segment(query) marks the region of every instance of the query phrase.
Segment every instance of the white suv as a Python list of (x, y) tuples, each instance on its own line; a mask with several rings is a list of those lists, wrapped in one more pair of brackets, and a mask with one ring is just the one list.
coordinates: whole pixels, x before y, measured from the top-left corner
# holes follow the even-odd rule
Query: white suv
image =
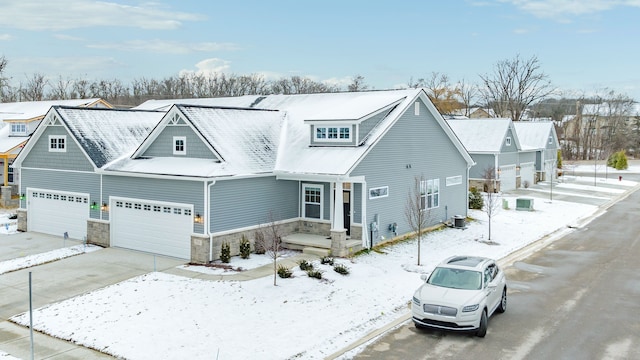
[(457, 331), (475, 332), (477, 336), (482, 337), (486, 335), (488, 319), (495, 311), (504, 312), (507, 306), (507, 288), (505, 275), (499, 268), (495, 261), (484, 257), (464, 256), (455, 256), (447, 259), (437, 266), (429, 276), (423, 275), (422, 279), (427, 281), (414, 293), (412, 304), (413, 321), (418, 328), (432, 328)]

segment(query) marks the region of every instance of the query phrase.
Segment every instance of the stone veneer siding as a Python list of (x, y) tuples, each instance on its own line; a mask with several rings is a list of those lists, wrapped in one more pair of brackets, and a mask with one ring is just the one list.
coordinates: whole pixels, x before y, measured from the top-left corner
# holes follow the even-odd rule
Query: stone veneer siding
[(87, 243), (92, 244), (98, 245), (104, 247), (110, 247), (110, 224), (108, 221), (95, 219), (89, 219), (87, 222)]
[(25, 209), (17, 209), (18, 220), (17, 225), (17, 230), (20, 231), (25, 232), (28, 230), (27, 227), (27, 210)]

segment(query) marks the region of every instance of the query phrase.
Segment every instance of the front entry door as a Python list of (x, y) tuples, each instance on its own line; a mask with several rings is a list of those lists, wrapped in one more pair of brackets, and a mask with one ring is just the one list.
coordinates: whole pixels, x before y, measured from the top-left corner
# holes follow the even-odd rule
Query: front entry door
[(344, 226), (346, 230), (346, 235), (350, 237), (350, 209), (351, 211), (350, 202), (350, 191), (348, 190), (344, 190), (343, 193), (343, 216)]

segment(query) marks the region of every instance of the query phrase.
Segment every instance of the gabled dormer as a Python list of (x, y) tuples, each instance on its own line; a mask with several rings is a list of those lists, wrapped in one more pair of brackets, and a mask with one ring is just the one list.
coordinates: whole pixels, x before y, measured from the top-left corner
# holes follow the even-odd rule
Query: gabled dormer
[(33, 118), (23, 119), (8, 119), (4, 120), (10, 127), (10, 131), (9, 136), (16, 137), (23, 137), (30, 136), (35, 130), (39, 124), (42, 120), (44, 116), (38, 116)]

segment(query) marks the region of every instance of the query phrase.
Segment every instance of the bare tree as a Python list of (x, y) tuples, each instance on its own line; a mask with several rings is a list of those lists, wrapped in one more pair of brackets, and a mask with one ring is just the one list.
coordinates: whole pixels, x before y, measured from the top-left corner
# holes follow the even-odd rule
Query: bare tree
[(8, 86), (8, 79), (4, 77), (4, 73), (6, 68), (8, 64), (8, 62), (4, 56), (1, 56), (0, 59), (0, 101), (4, 101), (5, 97), (5, 90)]
[(44, 74), (38, 73), (33, 73), (32, 77), (28, 78), (26, 83), (21, 92), (23, 97), (27, 101), (41, 101), (44, 99), (45, 89), (48, 84), (48, 80), (46, 78)]
[(59, 76), (57, 80), (53, 83), (51, 87), (51, 91), (48, 97), (53, 100), (70, 99), (72, 98), (71, 93), (73, 82), (71, 79)]
[(276, 221), (272, 212), (269, 212), (267, 224), (259, 228), (256, 232), (255, 247), (264, 250), (265, 252), (273, 262), (273, 285), (277, 286), (277, 260), (280, 256), (282, 248), (281, 233), (280, 226)]
[(460, 98), (461, 102), (464, 107), (464, 115), (468, 117), (470, 116), (470, 109), (476, 103), (478, 93), (478, 89), (477, 85), (471, 84), (462, 79), (458, 84), (457, 88), (458, 90), (458, 94)]
[(424, 176), (416, 176), (414, 179), (414, 184), (410, 191), (409, 191), (404, 213), (407, 221), (413, 232), (415, 232), (417, 236), (417, 243), (418, 247), (417, 252), (417, 265), (421, 266), (421, 237), (424, 230), (428, 225), (430, 221), (430, 209), (427, 198), (428, 194), (427, 183), (424, 178)]
[(515, 121), (519, 121), (524, 111), (529, 105), (550, 95), (554, 90), (546, 74), (541, 71), (538, 58), (534, 56), (526, 60), (517, 55), (514, 59), (503, 60), (495, 64), (494, 72), (490, 74), (480, 75), (483, 85), (481, 91), (487, 106), (492, 108), (501, 117), (510, 117)]
[(352, 79), (352, 83), (348, 85), (348, 91), (351, 92), (363, 91), (368, 89), (368, 87), (365, 83), (364, 81), (364, 77), (360, 75), (355, 75)]
[(491, 225), (493, 216), (497, 213), (500, 207), (500, 195), (497, 191), (496, 182), (496, 171), (495, 167), (490, 167), (485, 169), (483, 174), (485, 193), (485, 198), (483, 210), (487, 213), (488, 219), (488, 241), (491, 242)]

